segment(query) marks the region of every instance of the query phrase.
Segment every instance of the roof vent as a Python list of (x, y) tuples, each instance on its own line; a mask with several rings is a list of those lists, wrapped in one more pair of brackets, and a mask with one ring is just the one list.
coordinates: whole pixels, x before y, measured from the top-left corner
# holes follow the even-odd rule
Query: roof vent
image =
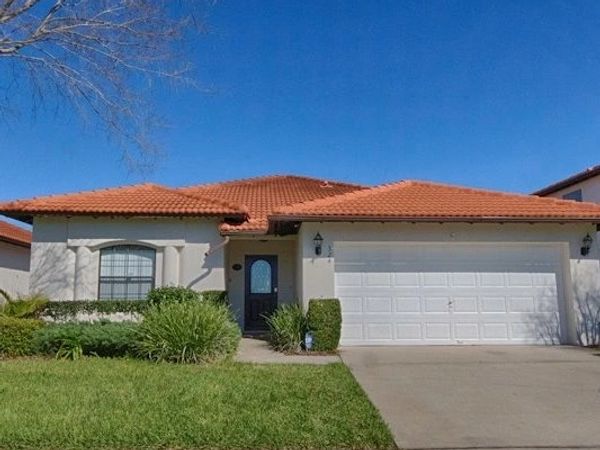
[(323, 181), (320, 185), (321, 188), (332, 188), (332, 185), (328, 182), (330, 181), (324, 180), (326, 181)]

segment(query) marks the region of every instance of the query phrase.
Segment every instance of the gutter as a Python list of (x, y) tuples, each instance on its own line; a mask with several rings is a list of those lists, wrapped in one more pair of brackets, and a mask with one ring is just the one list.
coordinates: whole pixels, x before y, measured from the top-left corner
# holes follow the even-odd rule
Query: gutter
[(216, 251), (224, 247), (229, 243), (230, 239), (230, 237), (228, 236), (226, 236), (223, 241), (215, 246), (210, 248), (206, 253), (205, 251), (205, 256), (209, 256), (210, 255)]

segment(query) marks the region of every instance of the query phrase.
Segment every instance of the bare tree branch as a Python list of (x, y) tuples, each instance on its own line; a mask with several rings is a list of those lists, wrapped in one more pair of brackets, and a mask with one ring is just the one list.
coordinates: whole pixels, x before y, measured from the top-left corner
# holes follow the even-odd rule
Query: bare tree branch
[[(150, 165), (159, 150), (151, 134), (160, 123), (153, 111), (146, 93), (152, 80), (157, 79), (193, 84), (190, 74), (191, 66), (180, 52), (187, 30), (200, 30), (196, 15), (199, 9), (205, 10), (210, 3), (200, 0), (0, 0), (0, 68), (5, 67), (4, 73), (26, 83), (32, 94), (43, 101), (59, 99), (84, 118), (90, 115), (98, 120), (108, 135), (123, 144), (125, 161)], [(9, 90), (3, 97), (7, 99), (12, 96)], [(14, 85), (10, 83), (5, 89), (13, 89)], [(14, 63), (17, 71), (9, 71)]]

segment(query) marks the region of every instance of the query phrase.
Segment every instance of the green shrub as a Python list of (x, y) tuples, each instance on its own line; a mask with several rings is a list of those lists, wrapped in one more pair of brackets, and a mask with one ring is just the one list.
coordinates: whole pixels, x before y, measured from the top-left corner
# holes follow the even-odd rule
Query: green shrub
[(20, 356), (29, 355), (34, 353), (33, 339), (36, 332), (44, 326), (43, 322), (35, 319), (25, 319), (9, 317), (0, 317), (0, 355), (9, 356)]
[(175, 303), (193, 301), (201, 301), (201, 293), (192, 289), (180, 286), (166, 286), (152, 289), (147, 295), (146, 300), (152, 305), (157, 305), (171, 303)]
[(211, 301), (218, 304), (229, 305), (229, 300), (227, 291), (217, 290), (207, 290), (200, 293), (203, 301)]
[(76, 301), (51, 301), (45, 304), (40, 315), (49, 317), (55, 320), (73, 320), (80, 313), (95, 314), (105, 314), (124, 313), (141, 314), (148, 308), (149, 304), (147, 300), (80, 300)]
[(305, 317), (301, 306), (295, 304), (293, 305), (282, 305), (277, 308), (274, 313), (265, 319), (270, 331), (270, 343), (273, 348), (280, 351), (300, 351), (307, 325)]
[(332, 351), (336, 350), (339, 344), (341, 329), (341, 307), (338, 299), (310, 299), (307, 315), (307, 323), (308, 329), (312, 332), (314, 340), (313, 349), (316, 351)]
[(11, 298), (6, 292), (2, 291), (2, 295), (6, 301), (0, 305), (0, 315), (8, 317), (21, 318), (38, 318), (41, 314), (45, 306), (48, 302), (48, 299), (44, 296), (40, 294), (36, 294), (24, 297), (19, 297), (15, 299)]
[(37, 352), (59, 356), (67, 351), (75, 351), (79, 346), (83, 355), (92, 355), (104, 357), (118, 357), (135, 354), (136, 346), (136, 330), (137, 325), (130, 322), (105, 322), (72, 323), (51, 324), (35, 333), (34, 345)]
[(241, 336), (239, 328), (234, 321), (228, 307), (210, 302), (182, 302), (167, 304), (150, 308), (146, 313), (138, 329), (139, 351), (141, 355), (155, 361), (163, 361), (183, 363), (201, 363), (214, 361), (227, 358), (235, 353)]

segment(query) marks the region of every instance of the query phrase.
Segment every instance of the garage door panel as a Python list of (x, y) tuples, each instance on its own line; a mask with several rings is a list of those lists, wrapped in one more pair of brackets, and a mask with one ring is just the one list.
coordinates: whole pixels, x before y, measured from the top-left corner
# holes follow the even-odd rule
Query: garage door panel
[(479, 313), (478, 300), (479, 299), (475, 296), (471, 297), (452, 297), (451, 300), (453, 304), (453, 311), (457, 313), (464, 313), (477, 314)]
[(396, 324), (396, 340), (423, 341), (422, 325), (420, 322), (401, 322)]
[(458, 272), (454, 272), (450, 274), (451, 285), (454, 287), (477, 287), (477, 273), (462, 272), (464, 273)]
[(365, 311), (368, 313), (392, 313), (393, 311), (392, 306), (393, 302), (391, 297), (365, 297), (365, 304), (366, 306)]
[(541, 246), (480, 245), (475, 246), (447, 244), (439, 246), (392, 244), (354, 246), (346, 244), (340, 246), (336, 243), (335, 272), (336, 296), (341, 299), (343, 316), (342, 345), (454, 344), (459, 343), (472, 344), (557, 342), (560, 326), (558, 319), (561, 265), (559, 247)]
[(528, 296), (526, 297), (510, 297), (509, 302), (509, 312), (516, 313), (531, 313), (535, 312), (535, 298), (532, 296)]
[(504, 322), (490, 322), (486, 321), (481, 324), (482, 330), (482, 336), (483, 340), (492, 340), (496, 341), (500, 340), (503, 341), (507, 341), (509, 337), (508, 324)]
[(506, 313), (507, 309), (506, 298), (497, 296), (481, 296), (480, 310), (482, 314), (491, 313)]
[(449, 304), (450, 300), (449, 297), (438, 297), (426, 296), (422, 298), (425, 307), (423, 313), (440, 313), (447, 314), (449, 310)]
[(418, 296), (404, 296), (400, 297), (395, 297), (395, 311), (398, 313), (421, 313), (421, 298)]
[(451, 332), (451, 324), (447, 322), (440, 322), (426, 321), (424, 324), (425, 335), (425, 339), (430, 340), (437, 340), (450, 341), (452, 337)]
[(365, 324), (366, 334), (366, 338), (369, 340), (385, 340), (392, 341), (394, 338), (393, 325), (391, 322), (387, 322), (369, 322)]
[(415, 272), (394, 272), (394, 287), (419, 287), (419, 274)]
[(444, 273), (423, 273), (422, 276), (423, 279), (422, 284), (423, 287), (448, 287), (448, 274)]
[(460, 340), (466, 341), (468, 340), (473, 341), (477, 341), (481, 339), (479, 327), (479, 322), (459, 321), (454, 321), (454, 335), (455, 339)]

